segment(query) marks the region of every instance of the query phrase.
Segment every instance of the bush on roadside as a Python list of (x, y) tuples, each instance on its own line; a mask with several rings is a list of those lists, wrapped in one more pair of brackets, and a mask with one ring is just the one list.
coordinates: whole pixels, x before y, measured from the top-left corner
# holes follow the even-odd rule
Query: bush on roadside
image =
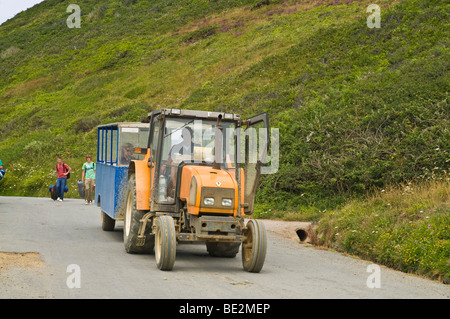
[(374, 195), (366, 200), (356, 200), (349, 203), (340, 209), (332, 211), (322, 217), (317, 229), (319, 244), (331, 248), (354, 255), (403, 271), (422, 275), (445, 282), (450, 284), (450, 187), (449, 178), (439, 180), (431, 180), (419, 183), (411, 183), (404, 185), (400, 188), (394, 188), (376, 191)]

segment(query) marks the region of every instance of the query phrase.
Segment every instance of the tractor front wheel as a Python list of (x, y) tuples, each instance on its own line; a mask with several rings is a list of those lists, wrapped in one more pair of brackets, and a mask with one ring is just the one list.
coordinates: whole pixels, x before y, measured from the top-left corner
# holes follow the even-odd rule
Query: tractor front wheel
[(263, 266), (265, 260), (267, 247), (267, 237), (266, 230), (264, 225), (261, 221), (257, 220), (249, 220), (246, 227), (244, 234), (246, 237), (242, 244), (242, 258), (243, 268), (247, 271), (256, 273), (260, 272)]
[(167, 216), (163, 215), (158, 217), (156, 221), (155, 249), (155, 256), (157, 267), (161, 270), (172, 270), (175, 261), (176, 253), (176, 236), (174, 220), (171, 216)]

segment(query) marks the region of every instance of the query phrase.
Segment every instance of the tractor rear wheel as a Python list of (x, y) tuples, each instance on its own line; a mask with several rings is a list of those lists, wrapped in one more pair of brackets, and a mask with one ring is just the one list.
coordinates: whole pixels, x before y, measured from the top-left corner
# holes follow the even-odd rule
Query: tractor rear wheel
[(246, 238), (242, 244), (242, 258), (243, 268), (247, 271), (256, 273), (261, 271), (265, 260), (267, 247), (267, 237), (266, 230), (264, 225), (261, 221), (257, 220), (249, 220), (246, 227), (244, 234)]
[(175, 261), (176, 255), (176, 236), (174, 220), (171, 216), (163, 216), (158, 217), (156, 221), (155, 249), (155, 256), (157, 267), (161, 270), (172, 270)]
[(151, 253), (154, 246), (154, 236), (150, 235), (151, 223), (147, 224), (145, 244), (142, 246), (137, 246), (137, 240), (139, 231), (140, 221), (146, 213), (146, 211), (138, 210), (136, 208), (136, 195), (135, 176), (133, 173), (129, 178), (124, 205), (124, 223), (123, 236), (125, 249), (127, 253)]

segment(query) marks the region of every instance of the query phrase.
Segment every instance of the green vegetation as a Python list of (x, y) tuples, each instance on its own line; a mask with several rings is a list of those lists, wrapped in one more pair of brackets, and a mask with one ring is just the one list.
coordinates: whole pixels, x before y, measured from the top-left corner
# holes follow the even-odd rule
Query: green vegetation
[(317, 231), (319, 235), (318, 244), (351, 254), (404, 271), (427, 276), (450, 284), (450, 186), (447, 180), (431, 180), (417, 184), (411, 183), (390, 189), (380, 190), (366, 200), (356, 200), (346, 204), (343, 208), (329, 212), (320, 221)]
[[(358, 205), (361, 213), (371, 215), (381, 207), (360, 202), (370, 191), (414, 180), (425, 180), (446, 175), (450, 162), (449, 108), (448, 103), (449, 73), (449, 5), (440, 0), (381, 0), (381, 29), (371, 29), (366, 26), (367, 7), (373, 1), (271, 0), (177, 0), (75, 1), (81, 8), (81, 29), (69, 29), (66, 25), (68, 2), (47, 0), (0, 25), (0, 156), (8, 173), (0, 183), (0, 195), (48, 196), (48, 186), (55, 182), (54, 166), (58, 154), (74, 169), (69, 185), (69, 196), (76, 197), (76, 179), (80, 177), (85, 154), (96, 154), (96, 125), (118, 121), (138, 121), (150, 111), (164, 107), (175, 107), (240, 113), (244, 117), (267, 111), (272, 126), (280, 129), (280, 166), (278, 174), (263, 176), (257, 196), (256, 216), (332, 222), (330, 212), (342, 212), (350, 205)], [(449, 214), (448, 206), (439, 208), (441, 218), (414, 223), (417, 227), (440, 227)], [(338, 244), (344, 250), (360, 254), (353, 246)], [(342, 218), (339, 228), (347, 222)], [(419, 272), (431, 273), (428, 268)]]

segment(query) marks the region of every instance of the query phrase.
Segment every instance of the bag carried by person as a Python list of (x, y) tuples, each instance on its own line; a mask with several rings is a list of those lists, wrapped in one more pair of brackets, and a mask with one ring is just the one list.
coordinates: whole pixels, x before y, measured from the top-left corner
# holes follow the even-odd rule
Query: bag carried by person
[[(56, 200), (57, 200), (58, 196), (57, 192), (56, 185), (50, 185), (49, 190), (51, 198), (51, 199)], [(69, 189), (67, 185), (66, 185), (64, 189), (64, 193), (67, 193)]]
[(56, 185), (50, 185), (49, 189), (50, 193), (51, 199), (56, 200), (57, 198), (57, 196)]
[(85, 192), (84, 185), (83, 181), (79, 180), (77, 180), (78, 189), (78, 193), (81, 198), (84, 198), (85, 196)]

